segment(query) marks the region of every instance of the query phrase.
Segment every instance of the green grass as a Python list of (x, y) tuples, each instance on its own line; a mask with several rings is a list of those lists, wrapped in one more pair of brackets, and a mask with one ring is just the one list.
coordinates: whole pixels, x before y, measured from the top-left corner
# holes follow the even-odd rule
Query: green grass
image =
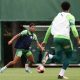
[[(60, 70), (60, 68), (46, 68), (45, 72), (41, 74), (42, 73), (37, 73), (34, 67), (32, 70), (32, 73), (30, 73), (24, 72), (26, 71), (22, 68), (10, 68), (8, 69), (3, 73), (0, 73), (0, 80), (58, 80), (57, 77), (58, 74)], [(70, 77), (69, 78), (69, 80), (80, 80), (80, 68), (68, 68), (66, 72), (66, 76)]]

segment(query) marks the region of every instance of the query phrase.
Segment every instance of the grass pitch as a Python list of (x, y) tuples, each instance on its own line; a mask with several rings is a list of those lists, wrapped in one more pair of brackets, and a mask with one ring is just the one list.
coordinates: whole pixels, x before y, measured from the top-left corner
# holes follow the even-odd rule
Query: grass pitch
[[(57, 77), (58, 74), (61, 68), (46, 68), (45, 72), (43, 73), (37, 73), (36, 69), (34, 68), (32, 68), (32, 73), (29, 73), (25, 72), (24, 68), (8, 68), (5, 72), (1, 73), (0, 74), (0, 80), (58, 80)], [(80, 80), (80, 68), (68, 68), (65, 75), (70, 78), (68, 79), (70, 80)]]

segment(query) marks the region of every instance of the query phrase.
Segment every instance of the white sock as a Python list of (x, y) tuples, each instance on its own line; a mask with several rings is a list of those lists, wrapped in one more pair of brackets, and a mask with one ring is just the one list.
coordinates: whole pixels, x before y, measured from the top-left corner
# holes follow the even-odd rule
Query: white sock
[(52, 59), (54, 55), (50, 54), (49, 55), (49, 59)]
[(30, 67), (26, 67), (26, 70), (30, 70), (31, 68)]
[(64, 76), (65, 70), (63, 69), (62, 68), (59, 74), (60, 76)]
[(25, 70), (30, 70), (30, 66), (29, 68), (28, 64), (25, 64)]
[(25, 70), (28, 70), (28, 64), (25, 64)]
[(4, 71), (7, 67), (5, 66), (3, 67), (2, 67), (0, 71)]

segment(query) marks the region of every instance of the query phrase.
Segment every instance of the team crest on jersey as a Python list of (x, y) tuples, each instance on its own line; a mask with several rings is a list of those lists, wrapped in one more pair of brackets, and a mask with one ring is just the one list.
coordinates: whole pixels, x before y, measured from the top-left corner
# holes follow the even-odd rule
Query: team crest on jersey
[(30, 36), (31, 39), (34, 37)]

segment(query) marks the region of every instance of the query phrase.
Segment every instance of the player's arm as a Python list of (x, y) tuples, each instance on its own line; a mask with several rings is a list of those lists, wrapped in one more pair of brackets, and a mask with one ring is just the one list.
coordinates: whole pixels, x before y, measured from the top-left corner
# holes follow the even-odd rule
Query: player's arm
[(8, 43), (8, 45), (11, 45), (13, 42), (15, 40), (21, 36), (25, 35), (27, 32), (27, 30), (23, 30), (22, 32), (14, 36), (13, 37)]
[(78, 32), (76, 28), (75, 21), (75, 19), (72, 15), (69, 21), (70, 21), (70, 24), (71, 30), (74, 36), (77, 40), (78, 44), (80, 44), (80, 41)]
[(79, 35), (75, 25), (72, 25), (71, 28), (72, 32), (74, 36), (77, 40), (78, 44), (80, 44)]
[(37, 45), (41, 50), (42, 51), (44, 51), (44, 47), (42, 47), (38, 40), (37, 36), (36, 35), (35, 33), (34, 36), (34, 40), (36, 41)]
[(45, 37), (42, 43), (43, 46), (45, 46), (45, 44), (46, 44), (51, 33), (51, 27), (50, 25), (45, 35)]
[(37, 42), (37, 46), (42, 50), (40, 51), (44, 51), (44, 46), (43, 48), (39, 42)]
[(15, 35), (8, 43), (8, 45), (11, 45), (13, 42), (15, 40), (21, 35), (19, 34)]
[(47, 61), (49, 57), (48, 52), (46, 51), (42, 60), (42, 64), (46, 64)]

